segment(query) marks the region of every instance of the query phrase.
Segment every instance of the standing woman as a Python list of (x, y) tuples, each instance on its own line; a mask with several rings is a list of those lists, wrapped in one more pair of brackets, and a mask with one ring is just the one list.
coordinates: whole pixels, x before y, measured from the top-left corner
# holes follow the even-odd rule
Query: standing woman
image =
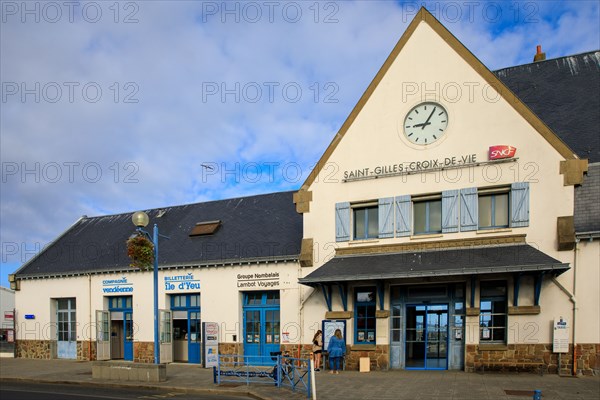
[(345, 353), (346, 348), (344, 340), (341, 333), (340, 329), (336, 329), (334, 335), (330, 338), (327, 351), (328, 350), (331, 374), (339, 374), (341, 360)]
[(318, 330), (314, 336), (312, 341), (313, 345), (312, 350), (315, 357), (314, 360), (314, 370), (316, 371), (320, 371), (321, 358), (323, 342), (322, 344), (322, 331)]

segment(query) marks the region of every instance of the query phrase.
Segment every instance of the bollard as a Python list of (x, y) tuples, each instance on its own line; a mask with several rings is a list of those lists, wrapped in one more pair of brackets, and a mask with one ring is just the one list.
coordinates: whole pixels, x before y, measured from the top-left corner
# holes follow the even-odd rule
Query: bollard
[(542, 395), (541, 390), (534, 390), (533, 400), (540, 400), (542, 399)]

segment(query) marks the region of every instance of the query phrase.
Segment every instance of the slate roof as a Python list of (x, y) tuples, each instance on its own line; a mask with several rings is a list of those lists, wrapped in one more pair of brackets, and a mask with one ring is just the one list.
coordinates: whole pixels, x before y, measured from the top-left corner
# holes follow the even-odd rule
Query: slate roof
[(302, 284), (313, 285), (320, 283), (421, 277), (466, 275), (515, 272), (553, 271), (557, 275), (567, 270), (569, 266), (528, 245), (512, 245), (506, 246), (483, 247), (396, 253), (390, 254), (378, 254), (347, 256), (337, 256), (307, 276), (299, 280)]
[(588, 159), (590, 163), (600, 162), (600, 50), (501, 69), (493, 73), (506, 85), (582, 159)]
[[(276, 193), (149, 210), (150, 223), (146, 228), (152, 235), (152, 224), (157, 223), (161, 234), (170, 238), (159, 238), (159, 266), (216, 265), (248, 261), (291, 260), (298, 259), (302, 235), (302, 215), (296, 212), (292, 197), (293, 192)], [(16, 273), (18, 277), (74, 274), (84, 272), (120, 271), (129, 269), (129, 259), (126, 254), (126, 240), (136, 231), (131, 221), (132, 213), (87, 218), (83, 217), (78, 221), (36, 258), (29, 261)], [(212, 236), (188, 237), (191, 230), (198, 222), (221, 220), (221, 226)], [(157, 217), (161, 209), (165, 214)]]
[(575, 188), (575, 208), (574, 217), (575, 229), (577, 233), (590, 232), (600, 232), (600, 162), (589, 166), (588, 172), (582, 185)]

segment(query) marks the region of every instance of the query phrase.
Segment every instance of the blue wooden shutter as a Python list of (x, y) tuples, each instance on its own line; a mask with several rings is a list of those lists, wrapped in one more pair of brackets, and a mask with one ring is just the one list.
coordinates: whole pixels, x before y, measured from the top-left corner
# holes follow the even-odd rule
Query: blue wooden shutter
[(386, 198), (379, 199), (378, 204), (378, 210), (379, 238), (390, 238), (394, 237), (394, 197)]
[(459, 232), (459, 219), (458, 204), (459, 190), (450, 190), (442, 192), (442, 232), (444, 233)]
[(477, 188), (467, 188), (460, 190), (461, 205), (460, 210), (460, 218), (461, 222), (460, 229), (462, 231), (472, 231), (478, 229), (478, 199)]
[(335, 210), (336, 241), (338, 242), (350, 240), (350, 202), (343, 202), (341, 203), (336, 203)]
[(511, 227), (525, 227), (529, 225), (529, 182), (514, 182), (511, 186)]
[(396, 208), (396, 236), (399, 237), (405, 236), (409, 236), (411, 232), (411, 197), (408, 195), (404, 196), (399, 196), (395, 198)]

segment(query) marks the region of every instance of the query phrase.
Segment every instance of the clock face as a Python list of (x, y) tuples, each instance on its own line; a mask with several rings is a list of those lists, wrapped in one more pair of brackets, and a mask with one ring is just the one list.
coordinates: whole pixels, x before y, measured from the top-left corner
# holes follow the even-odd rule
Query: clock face
[(431, 144), (440, 139), (444, 134), (448, 124), (448, 115), (446, 109), (438, 103), (432, 102), (426, 102), (416, 105), (406, 116), (404, 122), (403, 130), (406, 137), (410, 142), (419, 145), (426, 145)]

